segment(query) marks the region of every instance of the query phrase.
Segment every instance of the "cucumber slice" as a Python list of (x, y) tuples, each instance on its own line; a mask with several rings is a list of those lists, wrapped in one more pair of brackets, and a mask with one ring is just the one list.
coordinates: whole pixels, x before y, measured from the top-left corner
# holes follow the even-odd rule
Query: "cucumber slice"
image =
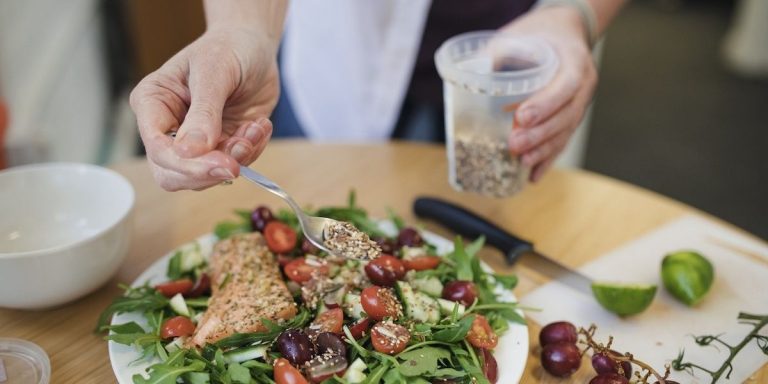
[(438, 297), (437, 301), (440, 307), (440, 311), (443, 316), (452, 316), (453, 312), (455, 306), (458, 305), (458, 316), (461, 317), (466, 312), (466, 308), (463, 304), (444, 299)]
[(430, 323), (434, 323), (440, 321), (440, 307), (435, 299), (421, 292), (414, 291), (410, 284), (402, 281), (398, 281), (395, 286), (398, 295), (404, 308), (405, 314), (412, 320)]
[(176, 337), (173, 341), (169, 343), (164, 347), (165, 349), (168, 353), (172, 353), (182, 348), (185, 337)]
[(183, 297), (180, 293), (178, 293), (171, 298), (169, 303), (172, 310), (178, 314), (183, 316), (190, 317), (190, 312), (188, 307)]
[(364, 311), (361, 302), (361, 298), (359, 294), (351, 293), (352, 292), (345, 294), (343, 302), (342, 307), (346, 315), (355, 319), (359, 319), (363, 317), (365, 312)]
[(205, 259), (199, 243), (195, 242), (195, 243), (182, 247), (181, 252), (181, 261), (180, 266), (182, 272), (189, 272), (201, 265), (205, 262)]
[(442, 297), (443, 285), (437, 277), (431, 276), (429, 277), (416, 278), (410, 281), (413, 288), (417, 290), (427, 294), (433, 297), (437, 298)]
[(343, 377), (348, 383), (353, 384), (358, 384), (364, 382), (367, 376), (364, 372), (367, 368), (366, 364), (359, 358), (356, 358), (353, 362), (348, 368), (346, 372)]
[(224, 358), (225, 362), (230, 363), (234, 362), (239, 363), (246, 361), (253, 360), (259, 358), (264, 357), (267, 351), (268, 347), (267, 345), (260, 345), (254, 346), (246, 347), (224, 353)]

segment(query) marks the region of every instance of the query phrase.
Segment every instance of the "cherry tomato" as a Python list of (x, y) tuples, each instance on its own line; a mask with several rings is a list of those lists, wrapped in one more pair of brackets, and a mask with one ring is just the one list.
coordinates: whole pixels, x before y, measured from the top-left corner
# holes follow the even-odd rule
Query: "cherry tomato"
[(364, 289), (361, 294), (361, 304), (366, 314), (374, 320), (380, 321), (387, 317), (397, 318), (401, 310), (401, 306), (391, 289), (381, 287), (373, 285)]
[(274, 220), (267, 223), (264, 229), (264, 235), (268, 247), (272, 252), (279, 253), (286, 253), (291, 251), (296, 246), (297, 238), (296, 232), (289, 226), (279, 221)]
[(473, 304), (477, 296), (477, 289), (473, 282), (458, 280), (449, 282), (445, 285), (442, 294), (443, 299), (461, 303), (468, 307)]
[(481, 315), (475, 315), (472, 325), (467, 335), (467, 339), (471, 344), (477, 348), (494, 349), (498, 342), (498, 337), (495, 333), (485, 317)]
[(157, 290), (164, 296), (170, 298), (174, 296), (179, 293), (184, 294), (189, 293), (192, 289), (194, 285), (191, 279), (184, 278), (186, 279), (181, 279), (167, 282), (156, 285), (155, 288)]
[(476, 350), (481, 366), (483, 373), (491, 384), (496, 384), (498, 380), (498, 367), (497, 362), (495, 358), (492, 353), (488, 349), (482, 348), (477, 348)]
[(399, 353), (405, 348), (411, 337), (409, 331), (403, 326), (390, 322), (379, 322), (372, 327), (371, 332), (371, 340), (374, 348), (379, 352), (392, 355)]
[(274, 368), (274, 378), (277, 384), (310, 384), (303, 375), (284, 358), (279, 358), (275, 361)]
[(437, 256), (420, 256), (410, 259), (403, 259), (403, 262), (406, 268), (406, 269), (419, 271), (433, 269), (437, 267), (441, 262), (441, 258)]
[(343, 322), (344, 318), (342, 308), (335, 308), (319, 314), (309, 327), (313, 331), (317, 331), (318, 333), (325, 332), (330, 332), (338, 334), (342, 333)]
[(181, 336), (188, 336), (193, 334), (196, 328), (193, 322), (189, 318), (182, 316), (175, 316), (164, 321), (161, 327), (161, 337), (164, 339), (168, 339)]
[(211, 285), (209, 276), (205, 273), (202, 273), (193, 286), (184, 296), (187, 297), (198, 297), (202, 295), (210, 293), (210, 289)]
[(394, 286), (396, 281), (402, 279), (406, 272), (405, 267), (399, 259), (390, 255), (382, 255), (377, 258), (369, 262), (365, 267), (366, 274), (374, 284), (384, 286)]
[(368, 316), (359, 320), (352, 325), (349, 329), (352, 336), (356, 340), (364, 337), (370, 326), (371, 319)]
[(317, 265), (313, 265), (307, 262), (305, 258), (300, 257), (288, 263), (284, 268), (284, 271), (287, 277), (291, 280), (298, 283), (303, 283), (309, 281), (315, 271), (320, 274), (326, 274), (329, 272), (329, 268), (327, 264), (321, 263)]

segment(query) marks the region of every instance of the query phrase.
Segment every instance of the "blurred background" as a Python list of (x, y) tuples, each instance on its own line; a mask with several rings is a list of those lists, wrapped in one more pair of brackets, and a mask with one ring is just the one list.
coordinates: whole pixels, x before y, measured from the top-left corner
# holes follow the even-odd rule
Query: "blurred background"
[[(607, 32), (600, 60), (600, 80), (591, 117), (561, 165), (581, 167), (645, 187), (694, 206), (742, 227), (763, 238), (768, 238), (768, 158), (764, 157), (768, 141), (768, 1), (758, 0), (637, 0), (631, 2)], [(200, 0), (1, 0), (0, 11), (0, 167), (47, 161), (74, 161), (109, 164), (141, 156), (142, 150), (127, 97), (134, 84), (205, 30)]]

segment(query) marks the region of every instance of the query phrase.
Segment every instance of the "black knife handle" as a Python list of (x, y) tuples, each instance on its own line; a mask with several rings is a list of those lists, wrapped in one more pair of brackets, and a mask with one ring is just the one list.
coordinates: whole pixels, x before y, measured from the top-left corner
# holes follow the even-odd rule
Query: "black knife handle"
[(433, 219), (458, 234), (473, 239), (484, 234), (487, 243), (503, 252), (508, 264), (514, 264), (521, 254), (533, 250), (533, 244), (511, 234), (485, 219), (461, 207), (449, 202), (435, 198), (427, 197), (419, 197), (414, 202), (413, 208), (415, 215), (424, 218)]

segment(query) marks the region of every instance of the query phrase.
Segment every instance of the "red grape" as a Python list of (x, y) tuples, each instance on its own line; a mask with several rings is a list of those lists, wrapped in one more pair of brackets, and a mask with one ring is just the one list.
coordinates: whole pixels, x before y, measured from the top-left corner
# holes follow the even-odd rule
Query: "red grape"
[(372, 239), (380, 246), (382, 254), (394, 254), (396, 249), (396, 245), (394, 241), (388, 238), (384, 237), (376, 237)]
[(444, 287), (442, 293), (442, 297), (447, 300), (461, 303), (468, 307), (473, 304), (477, 296), (477, 290), (475, 286), (472, 282), (459, 280), (448, 282)]
[(589, 381), (589, 384), (629, 384), (629, 380), (623, 376), (616, 373), (610, 372), (612, 373), (604, 373), (600, 374)]
[[(597, 374), (612, 373), (619, 373), (619, 364), (606, 353), (597, 353), (592, 356), (592, 365)], [(621, 361), (621, 365), (624, 375), (627, 379), (631, 379), (632, 367), (631, 362), (625, 361)], [(621, 354), (611, 349), (610, 354), (614, 356), (620, 356)]]
[(580, 367), (581, 359), (581, 353), (577, 346), (573, 343), (565, 342), (559, 342), (546, 345), (542, 350), (541, 355), (541, 359), (542, 365), (546, 371), (555, 376), (562, 377), (567, 377), (573, 374)]
[(574, 344), (577, 342), (578, 337), (576, 328), (572, 323), (564, 321), (554, 322), (547, 325), (541, 330), (539, 337), (540, 345), (543, 347), (549, 344), (561, 342), (566, 342)]
[(399, 247), (406, 246), (413, 247), (417, 247), (423, 245), (423, 240), (419, 232), (412, 228), (406, 227), (401, 230), (398, 235), (397, 239), (397, 243)]
[(254, 209), (251, 215), (251, 223), (253, 231), (263, 232), (267, 224), (274, 219), (272, 212), (268, 207), (261, 205)]

